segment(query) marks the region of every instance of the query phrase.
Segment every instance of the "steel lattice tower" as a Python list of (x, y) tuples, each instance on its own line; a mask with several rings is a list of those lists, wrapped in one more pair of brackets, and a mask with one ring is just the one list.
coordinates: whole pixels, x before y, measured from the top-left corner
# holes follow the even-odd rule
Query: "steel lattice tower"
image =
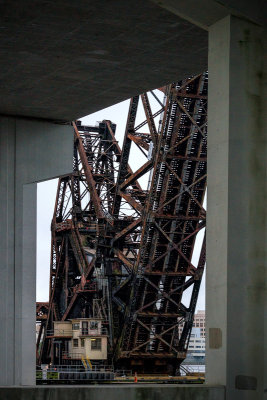
[[(133, 369), (140, 372), (165, 372), (174, 373), (186, 356), (200, 284), (205, 264), (205, 235), (203, 240), (198, 263), (193, 265), (192, 258), (197, 234), (205, 227), (206, 213), (203, 204), (206, 186), (207, 138), (207, 72), (197, 76), (161, 88), (165, 95), (163, 102), (152, 92), (159, 105), (159, 109), (153, 113), (149, 98), (152, 94), (147, 93), (131, 98), (123, 145), (121, 149), (115, 137), (116, 126), (106, 119), (96, 127), (84, 126), (79, 122), (73, 123), (74, 137), (73, 174), (59, 178), (55, 209), (51, 227), (52, 241), (49, 307), (45, 334), (40, 359), (47, 362), (53, 353), (53, 339), (48, 333), (53, 327), (53, 322), (78, 317), (102, 316), (109, 331), (109, 361), (121, 369)], [(129, 157), (134, 143), (146, 158), (146, 162), (134, 172), (129, 165)], [(137, 107), (143, 107), (146, 118), (141, 124), (136, 125)], [(146, 190), (137, 181), (146, 174), (150, 175)], [(189, 305), (185, 305), (184, 298), (187, 292), (190, 297)], [(181, 336), (178, 330), (179, 325), (183, 327)], [(159, 125), (155, 120), (160, 115)]]

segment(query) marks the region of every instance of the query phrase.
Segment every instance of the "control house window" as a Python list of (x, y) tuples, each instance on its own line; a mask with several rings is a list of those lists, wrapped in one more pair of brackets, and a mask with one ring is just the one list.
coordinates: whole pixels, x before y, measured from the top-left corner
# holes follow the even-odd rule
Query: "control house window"
[(73, 347), (76, 348), (78, 347), (78, 339), (73, 339)]
[(81, 342), (81, 347), (84, 347), (85, 345), (85, 341), (82, 337)]
[(91, 339), (91, 350), (101, 350), (101, 338), (97, 338), (95, 339)]
[(73, 323), (72, 326), (72, 330), (79, 330), (80, 327), (79, 323)]
[(88, 322), (86, 321), (82, 321), (82, 334), (84, 335), (88, 335)]
[(97, 330), (98, 328), (98, 322), (96, 321), (91, 321), (90, 324), (90, 330)]

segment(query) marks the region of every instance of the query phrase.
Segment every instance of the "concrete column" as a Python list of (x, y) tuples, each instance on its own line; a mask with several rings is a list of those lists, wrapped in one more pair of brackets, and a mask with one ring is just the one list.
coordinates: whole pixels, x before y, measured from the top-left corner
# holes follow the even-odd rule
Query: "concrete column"
[(72, 171), (73, 132), (71, 127), (36, 121), (14, 118), (0, 117), (0, 197), (1, 201), (0, 214), (1, 225), (0, 236), (0, 385), (35, 385), (35, 312), (36, 250), (36, 182), (49, 179)]
[(249, 399), (262, 400), (267, 387), (266, 382), (266, 340), (264, 343), (264, 311), (266, 320), (266, 245), (266, 129), (264, 129), (264, 108), (263, 100), (264, 81), (263, 46), (264, 42), (262, 29), (253, 24), (235, 17), (229, 16), (212, 25), (209, 32), (209, 70), (208, 167), (208, 210), (207, 233), (207, 276), (206, 280), (207, 300), (207, 384), (226, 384), (226, 399), (244, 400)]

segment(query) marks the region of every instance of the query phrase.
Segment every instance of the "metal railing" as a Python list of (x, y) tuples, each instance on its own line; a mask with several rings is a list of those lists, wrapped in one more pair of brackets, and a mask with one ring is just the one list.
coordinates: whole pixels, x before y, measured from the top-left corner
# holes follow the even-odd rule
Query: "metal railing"
[[(84, 367), (81, 363), (81, 365), (51, 365), (47, 370), (47, 372), (84, 372)], [(92, 365), (91, 372), (114, 372), (114, 367), (110, 365)]]
[(86, 370), (80, 371), (71, 370), (65, 371), (44, 371), (36, 370), (36, 377), (37, 381), (50, 381), (55, 380), (68, 382), (71, 381), (114, 381), (115, 376), (113, 371), (84, 371)]
[(74, 352), (62, 351), (62, 359), (66, 359), (77, 360), (81, 361), (83, 356), (85, 356), (85, 352), (83, 353), (78, 352)]
[(63, 336), (61, 337), (67, 336), (71, 336), (71, 338), (73, 334), (71, 329), (50, 329), (49, 331), (48, 329), (46, 335), (49, 336)]
[(132, 370), (115, 370), (115, 377), (128, 377), (133, 375)]
[[(74, 330), (75, 332), (79, 332), (79, 336), (95, 336), (108, 335), (108, 331), (107, 328), (103, 327), (99, 328), (101, 329), (79, 328), (79, 330)], [(62, 337), (73, 336), (73, 330), (71, 329), (49, 329), (51, 330), (47, 330), (47, 336), (57, 336)]]
[(97, 328), (98, 329), (83, 328), (79, 329), (80, 331), (80, 336), (93, 336), (104, 335), (108, 335), (108, 333), (107, 328), (103, 327), (99, 328), (101, 329)]
[(205, 372), (205, 365), (203, 365), (197, 364), (199, 365), (193, 364), (186, 364), (182, 363), (180, 366), (181, 375), (185, 375), (196, 374), (196, 373), (200, 374), (204, 374)]

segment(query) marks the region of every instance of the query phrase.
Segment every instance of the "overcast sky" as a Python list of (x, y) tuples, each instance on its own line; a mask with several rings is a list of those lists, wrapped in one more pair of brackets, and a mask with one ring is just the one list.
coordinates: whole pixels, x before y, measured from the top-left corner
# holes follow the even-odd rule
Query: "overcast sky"
[[(51, 235), (50, 228), (55, 202), (57, 183), (57, 179), (39, 183), (37, 191), (37, 286), (36, 295), (37, 301), (48, 301), (49, 291), (50, 257), (51, 247)], [(99, 121), (105, 119), (110, 120), (116, 124), (116, 136), (121, 146), (123, 140), (128, 112), (129, 100), (128, 100), (105, 109), (85, 117), (81, 119), (84, 125), (94, 125)], [(138, 169), (146, 160), (137, 147), (133, 144), (129, 160), (129, 164), (134, 171)], [(197, 305), (197, 309), (205, 309), (205, 275), (202, 281), (200, 293)], [(200, 246), (204, 232), (203, 229), (198, 235), (192, 262), (195, 266), (198, 261)], [(136, 125), (145, 119), (143, 109), (139, 106), (136, 122)], [(150, 101), (153, 113), (159, 109), (157, 101), (150, 95)], [(190, 289), (187, 289), (187, 296), (183, 299), (186, 306), (190, 297)], [(143, 187), (146, 188), (147, 178), (145, 177), (140, 182)], [(160, 96), (162, 96), (161, 92), (155, 91)]]

